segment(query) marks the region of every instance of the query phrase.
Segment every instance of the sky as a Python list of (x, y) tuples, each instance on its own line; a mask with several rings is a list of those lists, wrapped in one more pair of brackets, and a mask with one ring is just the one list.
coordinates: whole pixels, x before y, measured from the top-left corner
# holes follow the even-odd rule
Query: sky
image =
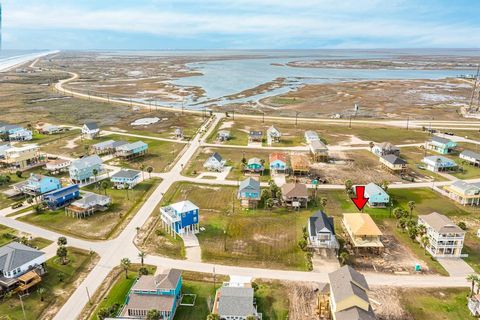
[(478, 48), (480, 43), (480, 0), (271, 0), (56, 0), (0, 0), (3, 11), (3, 49), (160, 49), (271, 49), (372, 48)]

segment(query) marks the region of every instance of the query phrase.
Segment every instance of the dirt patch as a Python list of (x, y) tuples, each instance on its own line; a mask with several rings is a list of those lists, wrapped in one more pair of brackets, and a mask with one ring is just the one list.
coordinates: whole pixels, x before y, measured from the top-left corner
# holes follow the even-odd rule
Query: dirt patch
[(359, 150), (354, 152), (342, 152), (334, 151), (330, 152), (331, 162), (327, 163), (316, 163), (312, 165), (312, 173), (324, 179), (331, 184), (343, 184), (345, 180), (350, 179), (357, 184), (364, 184), (372, 182), (379, 183), (385, 180), (392, 182), (398, 182), (402, 181), (400, 177), (392, 174), (383, 169), (378, 160), (379, 159), (367, 150)]
[(326, 285), (322, 284), (307, 282), (289, 282), (285, 284), (289, 289), (289, 320), (314, 320), (318, 319), (317, 313), (317, 297), (319, 293), (326, 289)]
[(378, 320), (415, 320), (407, 311), (405, 311), (401, 303), (401, 296), (402, 292), (398, 289), (395, 289), (387, 287), (373, 287), (369, 293), (370, 302)]

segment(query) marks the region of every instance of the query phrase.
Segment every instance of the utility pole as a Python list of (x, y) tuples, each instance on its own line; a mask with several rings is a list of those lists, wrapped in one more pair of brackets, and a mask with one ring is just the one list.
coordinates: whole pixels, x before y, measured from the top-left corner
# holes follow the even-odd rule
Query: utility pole
[(350, 114), (349, 121), (349, 128), (351, 128), (352, 121), (352, 117)]
[(407, 116), (406, 129), (407, 130), (409, 130), (409, 116)]
[(262, 123), (264, 123), (265, 117), (265, 112), (262, 112)]
[(22, 297), (21, 293), (20, 295), (19, 293), (19, 297), (21, 304), (22, 311), (24, 319), (25, 320), (27, 320), (26, 316), (23, 302)]
[(296, 113), (295, 120), (295, 127), (297, 127), (298, 120), (298, 116), (299, 112), (298, 111), (294, 112)]
[(86, 287), (86, 290), (89, 302), (90, 306), (92, 304), (90, 296), (88, 289), (88, 287)]
[(234, 107), (232, 114), (232, 120), (235, 120), (235, 109)]

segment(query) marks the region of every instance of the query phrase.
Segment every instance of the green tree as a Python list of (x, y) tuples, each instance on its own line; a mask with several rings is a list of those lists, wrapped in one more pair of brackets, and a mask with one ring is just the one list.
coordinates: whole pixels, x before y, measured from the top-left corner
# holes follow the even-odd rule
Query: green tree
[(386, 192), (388, 192), (389, 187), (390, 183), (388, 180), (383, 180), (381, 184), (381, 188)]
[(105, 179), (106, 180), (101, 181), (100, 185), (101, 189), (105, 190), (104, 191), (104, 194), (107, 195), (107, 189), (111, 186), (111, 182), (110, 181)]
[(403, 217), (398, 220), (398, 224), (401, 229), (405, 229), (406, 225), (407, 225), (408, 219), (405, 217)]
[(121, 261), (120, 266), (121, 264), (121, 266), (124, 270), (125, 272), (125, 276), (127, 280), (128, 278), (128, 270), (130, 267), (131, 263), (130, 259), (126, 258), (122, 258)]
[(463, 230), (465, 230), (463, 231), (467, 230), (467, 226), (465, 222), (462, 221), (458, 223), (458, 227), (459, 227)]
[(59, 282), (63, 282), (65, 279), (65, 274), (61, 272), (59, 272), (58, 274), (57, 272), (57, 277), (59, 281)]
[(57, 249), (57, 255), (61, 260), (62, 265), (65, 265), (67, 259), (66, 259), (68, 255), (68, 251), (66, 247), (64, 246), (59, 246)]
[(211, 314), (213, 313), (209, 314), (207, 317), (207, 320), (220, 320), (220, 318), (218, 314)]
[(398, 220), (398, 219), (402, 218), (405, 214), (405, 212), (401, 207), (398, 207), (394, 208), (392, 212), (394, 217)]
[(408, 205), (410, 212), (410, 218), (412, 218), (413, 213), (413, 209), (414, 209), (416, 205), (415, 201), (409, 201), (407, 205)]
[(423, 235), (420, 240), (420, 242), (424, 249), (424, 252), (425, 256), (427, 252), (427, 248), (426, 250), (428, 243), (429, 245), (429, 238), (425, 235)]
[(325, 210), (328, 200), (326, 197), (322, 197), (320, 200), (320, 204), (323, 210)]
[(476, 284), (479, 278), (480, 277), (476, 274), (469, 274), (468, 276), (467, 274), (466, 280), (471, 282), (470, 298), (471, 297), (472, 297), (474, 293), (475, 284)]
[(147, 255), (145, 252), (141, 251), (140, 251), (138, 255), (141, 260), (141, 265), (144, 266), (144, 260)]
[(413, 227), (409, 227), (408, 230), (409, 237), (413, 240), (417, 237), (418, 233), (418, 230), (416, 226), (411, 226)]
[(352, 191), (353, 183), (351, 179), (347, 179), (346, 181), (345, 179), (344, 186), (345, 184), (345, 189), (346, 193), (350, 195), (351, 193), (352, 195)]
[(152, 166), (148, 166), (146, 169), (146, 171), (147, 171), (149, 175), (149, 180), (151, 178), (151, 174), (153, 171), (153, 167)]
[(21, 178), (22, 176), (22, 171), (18, 170), (15, 172), (15, 173), (18, 178)]
[(142, 180), (146, 180), (144, 178), (144, 173), (146, 166), (144, 163), (141, 163), (139, 167), (141, 171), (142, 175)]
[(142, 268), (139, 268), (139, 274), (142, 275), (148, 275), (149, 273), (148, 269), (144, 267), (140, 267)]
[(58, 238), (57, 243), (58, 246), (66, 246), (67, 244), (67, 238), (63, 236), (62, 236)]

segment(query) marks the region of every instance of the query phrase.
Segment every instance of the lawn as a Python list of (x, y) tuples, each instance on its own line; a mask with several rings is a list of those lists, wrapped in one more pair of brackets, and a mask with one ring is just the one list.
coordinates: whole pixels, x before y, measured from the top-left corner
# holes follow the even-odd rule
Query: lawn
[(33, 169), (35, 170), (30, 170), (23, 173), (21, 177), (19, 177), (15, 174), (6, 173), (1, 171), (0, 170), (0, 175), (8, 175), (11, 179), (9, 183), (0, 186), (0, 209), (2, 209), (7, 207), (18, 201), (11, 198), (6, 197), (2, 192), (3, 192), (10, 189), (13, 184), (26, 180), (30, 175), (30, 173), (35, 173), (39, 171), (39, 169)]
[(183, 173), (187, 176), (196, 176), (202, 172), (207, 172), (203, 167), (204, 162), (215, 152), (219, 153), (223, 159), (227, 161), (226, 166), (231, 166), (232, 168), (226, 179), (235, 180), (242, 180), (246, 178), (242, 171), (242, 159), (244, 156), (247, 160), (251, 158), (256, 157), (265, 161), (264, 166), (267, 168), (259, 179), (262, 181), (268, 181), (270, 178), (268, 166), (269, 166), (269, 155), (271, 151), (250, 149), (228, 148), (215, 148), (205, 147), (200, 149), (195, 158), (192, 158), (184, 169)]
[(233, 120), (229, 118), (220, 123), (208, 139), (209, 142), (215, 142), (218, 130), (229, 130), (233, 138), (225, 144), (240, 145), (246, 145), (248, 142), (248, 130), (262, 130), (265, 136), (267, 128), (273, 125), (282, 132), (282, 138), (280, 142), (274, 145), (279, 146), (295, 146), (304, 144), (304, 132), (307, 130), (314, 130), (329, 144), (337, 144), (341, 142), (349, 142), (352, 135), (366, 141), (382, 142), (387, 141), (396, 144), (402, 144), (423, 142), (428, 138), (428, 134), (418, 130), (408, 130), (390, 126), (353, 124), (350, 129), (348, 123), (331, 124), (315, 122), (298, 122), (296, 127), (294, 118), (281, 120), (271, 120), (267, 119), (263, 124), (261, 120), (251, 119), (239, 119)]
[[(187, 306), (179, 306), (175, 315), (174, 320), (203, 320), (207, 317), (210, 312), (209, 307), (209, 301), (213, 300), (214, 291), (213, 282), (200, 281), (184, 279), (182, 287), (182, 294), (195, 294), (196, 296), (195, 306), (191, 307)], [(221, 283), (217, 281), (216, 288), (218, 288)]]
[(313, 209), (295, 212), (281, 208), (270, 210), (259, 209), (255, 210), (245, 210), (240, 208), (239, 201), (235, 198), (236, 188), (232, 187), (215, 187), (204, 185), (194, 185), (186, 183), (176, 183), (165, 195), (163, 204), (188, 199), (200, 207), (200, 226), (206, 228), (197, 235), (202, 249), (202, 259), (209, 262), (248, 266), (303, 270), (307, 268), (304, 252), (299, 249), (297, 242), (302, 238), (302, 227), (306, 225), (307, 218), (311, 215)]
[(414, 319), (443, 320), (457, 320), (476, 319), (470, 313), (466, 304), (466, 298), (470, 292), (465, 289), (422, 289), (420, 290), (407, 290), (401, 293), (401, 303), (407, 311), (411, 314)]
[(262, 319), (265, 320), (288, 319), (289, 311), (289, 302), (288, 295), (289, 289), (285, 285), (278, 281), (272, 281), (268, 282), (257, 282), (258, 288), (255, 293), (255, 295), (257, 302), (257, 306), (258, 312), (262, 313)]
[[(81, 279), (85, 277), (94, 265), (97, 257), (86, 251), (70, 247), (68, 248), (69, 256), (68, 254), (69, 263), (65, 265), (60, 264), (56, 256), (47, 261), (47, 273), (43, 277), (43, 281), (37, 287), (46, 289), (46, 293), (44, 297), (44, 301), (41, 301), (36, 289), (32, 290), (30, 295), (23, 297), (26, 319), (52, 318), (56, 310), (63, 305), (73, 292)], [(23, 316), (20, 301), (17, 295), (16, 295), (0, 304), (0, 314), (8, 316), (11, 320), (22, 320)], [(61, 283), (58, 274), (64, 274), (64, 279)]]
[[(24, 233), (20, 233), (16, 230), (0, 224), (0, 247), (9, 243), (13, 241), (19, 241), (24, 240), (30, 245), (39, 249), (43, 249), (52, 243), (50, 240), (39, 237), (31, 238), (30, 235)], [(22, 237), (26, 237), (23, 240)]]
[[(52, 211), (50, 210), (40, 214), (33, 213), (19, 218), (19, 220), (69, 235), (88, 239), (101, 240), (109, 239), (120, 231), (128, 222), (143, 203), (143, 202), (154, 189), (158, 182), (158, 179), (151, 179), (138, 184), (134, 189), (129, 191), (112, 189), (107, 190), (107, 194), (112, 198), (112, 203), (108, 210), (101, 212), (97, 212), (91, 216), (84, 219), (77, 219), (66, 215), (63, 209)], [(104, 193), (96, 189), (96, 185), (90, 185), (84, 190), (100, 193)]]

